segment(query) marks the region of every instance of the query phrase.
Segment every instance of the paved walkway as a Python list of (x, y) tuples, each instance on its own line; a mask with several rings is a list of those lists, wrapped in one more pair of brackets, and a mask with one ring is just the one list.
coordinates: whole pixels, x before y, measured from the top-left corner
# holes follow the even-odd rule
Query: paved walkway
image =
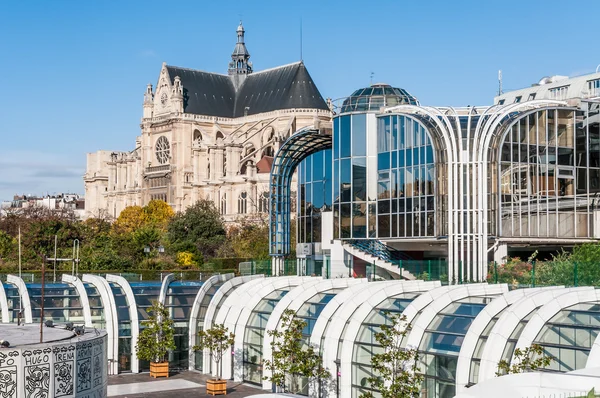
[[(210, 377), (196, 372), (182, 372), (173, 374), (168, 378), (151, 378), (148, 373), (136, 374), (123, 374), (109, 377), (108, 397), (131, 398), (156, 397), (175, 398), (188, 397), (192, 398), (207, 397), (213, 396), (206, 394), (205, 381)], [(265, 391), (256, 387), (236, 382), (228, 381), (228, 390), (227, 397), (234, 398), (246, 397), (265, 393)]]

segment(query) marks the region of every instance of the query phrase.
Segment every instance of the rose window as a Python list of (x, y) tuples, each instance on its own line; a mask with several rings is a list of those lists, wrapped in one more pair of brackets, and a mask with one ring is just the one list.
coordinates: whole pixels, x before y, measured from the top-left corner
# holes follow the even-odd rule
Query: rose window
[(157, 159), (160, 164), (164, 164), (168, 162), (170, 157), (170, 144), (165, 136), (162, 136), (157, 140), (155, 150)]

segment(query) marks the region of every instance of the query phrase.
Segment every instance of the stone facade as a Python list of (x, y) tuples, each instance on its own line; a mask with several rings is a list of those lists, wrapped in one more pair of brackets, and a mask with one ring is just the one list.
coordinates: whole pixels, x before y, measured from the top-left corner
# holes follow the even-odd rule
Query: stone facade
[(228, 222), (244, 215), (268, 212), (268, 195), (269, 175), (272, 159), (282, 142), (299, 129), (309, 126), (331, 129), (331, 110), (320, 95), (302, 62), (254, 73), (244, 41), (244, 30), (240, 23), (237, 31), (238, 39), (228, 70), (228, 76), (169, 66), (163, 63), (155, 89), (149, 84), (144, 95), (141, 135), (136, 138), (135, 149), (129, 152), (98, 151), (87, 155), (87, 169), (84, 177), (87, 217), (106, 215), (117, 217), (126, 206), (137, 205), (143, 206), (153, 199), (163, 199), (179, 212), (202, 198), (212, 200)]

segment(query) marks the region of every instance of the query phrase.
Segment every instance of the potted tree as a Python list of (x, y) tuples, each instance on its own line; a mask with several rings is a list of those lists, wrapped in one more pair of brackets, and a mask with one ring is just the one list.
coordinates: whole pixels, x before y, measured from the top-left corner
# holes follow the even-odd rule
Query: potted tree
[(218, 395), (227, 395), (227, 387), (226, 380), (221, 379), (222, 373), (222, 366), (221, 361), (224, 353), (227, 352), (234, 343), (235, 336), (233, 333), (229, 333), (228, 329), (222, 324), (216, 324), (207, 330), (203, 330), (198, 333), (199, 339), (199, 344), (193, 347), (194, 351), (203, 350), (208, 350), (212, 358), (215, 362), (217, 371), (217, 379), (213, 379), (207, 380), (207, 394)]
[(174, 334), (174, 321), (169, 317), (169, 313), (162, 303), (156, 301), (152, 301), (152, 305), (147, 311), (149, 316), (147, 320), (141, 322), (145, 328), (140, 332), (137, 342), (136, 347), (139, 359), (150, 361), (150, 377), (169, 377), (169, 372), (168, 351), (175, 349)]

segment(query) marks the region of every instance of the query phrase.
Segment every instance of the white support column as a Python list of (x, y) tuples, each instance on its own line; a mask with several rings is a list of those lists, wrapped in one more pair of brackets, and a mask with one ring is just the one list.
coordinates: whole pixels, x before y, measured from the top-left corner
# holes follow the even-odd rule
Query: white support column
[(9, 311), (7, 298), (5, 290), (2, 282), (0, 280), (0, 309), (1, 311), (2, 323), (9, 323)]
[(189, 357), (189, 370), (195, 370), (195, 358), (193, 348), (197, 343), (198, 326), (201, 307), (205, 298), (209, 292), (213, 287), (223, 283), (233, 278), (234, 274), (230, 272), (229, 274), (219, 275), (215, 275), (209, 278), (200, 288), (194, 300), (190, 314), (189, 329), (189, 339), (188, 343), (189, 351), (188, 355)]
[(161, 286), (158, 299), (159, 302), (164, 305), (166, 304), (166, 297), (169, 284), (174, 280), (175, 276), (171, 273), (166, 275), (163, 280)]
[(75, 276), (64, 274), (62, 276), (62, 282), (66, 283), (74, 287), (78, 294), (82, 308), (83, 312), (84, 322), (86, 328), (93, 328), (92, 322), (91, 313), (88, 296), (85, 288), (81, 280)]
[(139, 364), (136, 346), (140, 331), (140, 326), (139, 317), (136, 299), (130, 284), (125, 278), (115, 275), (109, 274), (105, 276), (107, 281), (119, 285), (125, 294), (129, 308), (131, 327), (131, 369), (132, 373), (139, 373)]
[(30, 298), (24, 281), (20, 277), (13, 275), (7, 275), (7, 282), (11, 283), (17, 286), (21, 302), (22, 310), (23, 308), (24, 322), (27, 323), (32, 323), (32, 312)]
[(106, 279), (96, 275), (84, 274), (82, 280), (95, 286), (101, 297), (104, 310), (104, 315), (107, 328), (108, 340), (107, 351), (109, 376), (118, 374), (118, 318), (116, 305), (112, 291)]
[(499, 265), (503, 264), (506, 262), (506, 258), (508, 255), (508, 247), (506, 243), (498, 243), (494, 251), (494, 261)]

